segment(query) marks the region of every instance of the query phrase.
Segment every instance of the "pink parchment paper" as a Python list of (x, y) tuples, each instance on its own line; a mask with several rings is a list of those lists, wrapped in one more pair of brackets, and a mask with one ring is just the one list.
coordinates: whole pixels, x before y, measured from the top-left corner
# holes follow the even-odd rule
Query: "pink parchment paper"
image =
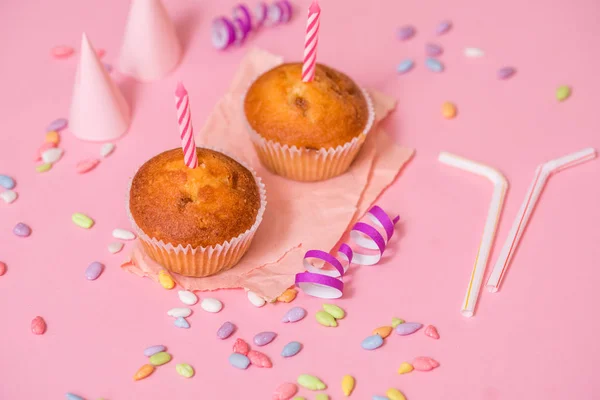
[[(204, 127), (196, 136), (197, 144), (224, 149), (249, 163), (263, 180), (267, 189), (267, 207), (263, 221), (248, 252), (236, 267), (214, 276), (205, 278), (193, 278), (174, 275), (175, 280), (183, 287), (190, 290), (211, 290), (227, 288), (244, 288), (253, 291), (268, 300), (272, 300), (293, 284), (295, 274), (301, 271), (303, 254), (309, 249), (331, 250), (351, 223), (357, 219), (394, 180), (403, 166), (412, 156), (413, 150), (396, 146), (384, 131), (377, 127), (371, 132), (359, 155), (347, 173), (325, 182), (303, 183), (287, 180), (271, 173), (261, 165), (243, 125), (241, 97), (251, 81), (263, 72), (283, 62), (283, 58), (255, 48), (243, 59), (229, 90), (216, 106)], [(132, 252), (132, 264), (124, 264), (123, 268), (139, 276), (147, 276), (156, 280), (161, 266), (149, 259), (138, 244)], [(395, 106), (395, 100), (376, 91), (370, 91), (376, 111), (376, 123), (382, 120)]]

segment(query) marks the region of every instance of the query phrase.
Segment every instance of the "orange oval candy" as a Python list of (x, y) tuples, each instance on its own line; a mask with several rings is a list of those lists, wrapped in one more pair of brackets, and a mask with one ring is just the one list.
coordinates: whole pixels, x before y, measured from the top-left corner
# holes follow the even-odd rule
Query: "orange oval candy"
[(60, 134), (56, 131), (49, 131), (48, 133), (47, 131), (45, 138), (45, 142), (53, 143), (57, 146), (60, 141)]
[(288, 303), (294, 300), (297, 294), (297, 290), (293, 288), (289, 288), (278, 297), (277, 299), (279, 302), (283, 302)]
[(373, 335), (378, 335), (383, 338), (385, 339), (386, 338), (390, 335), (393, 329), (391, 326), (383, 326), (378, 328), (373, 331)]
[(442, 106), (442, 115), (447, 119), (452, 119), (456, 116), (457, 112), (456, 106), (451, 102), (444, 102)]
[(135, 374), (133, 378), (135, 382), (136, 381), (141, 380), (147, 377), (153, 373), (155, 369), (154, 365), (146, 364), (141, 367)]

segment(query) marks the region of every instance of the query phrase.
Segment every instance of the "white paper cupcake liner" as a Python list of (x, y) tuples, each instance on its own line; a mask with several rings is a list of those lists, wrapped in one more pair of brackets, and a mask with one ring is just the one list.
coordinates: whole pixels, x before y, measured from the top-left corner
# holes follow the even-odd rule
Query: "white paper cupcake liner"
[(231, 268), (236, 265), (248, 249), (255, 234), (262, 221), (267, 202), (265, 186), (254, 170), (245, 163), (225, 151), (209, 147), (202, 147), (222, 153), (233, 159), (250, 171), (253, 175), (259, 191), (260, 199), (260, 206), (254, 223), (248, 230), (234, 238), (217, 245), (205, 247), (197, 247), (177, 245), (177, 246), (149, 236), (139, 227), (132, 216), (129, 204), (131, 186), (133, 178), (129, 182), (126, 199), (126, 206), (129, 219), (134, 230), (140, 240), (148, 256), (161, 265), (172, 272), (186, 276), (201, 277), (209, 276)]
[(375, 113), (372, 99), (366, 90), (361, 88), (367, 104), (368, 112), (368, 118), (363, 132), (348, 142), (335, 148), (323, 148), (316, 150), (282, 144), (264, 138), (252, 128), (245, 114), (245, 99), (248, 89), (242, 96), (242, 116), (255, 148), (262, 164), (272, 172), (289, 179), (300, 181), (321, 181), (337, 176), (347, 171), (357, 155), (368, 134), (374, 125)]

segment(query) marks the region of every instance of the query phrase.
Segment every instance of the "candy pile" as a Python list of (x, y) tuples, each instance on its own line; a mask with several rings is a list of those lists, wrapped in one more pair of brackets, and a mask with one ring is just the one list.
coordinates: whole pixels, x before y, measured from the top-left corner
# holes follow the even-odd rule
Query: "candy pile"
[(238, 46), (242, 45), (252, 30), (258, 30), (262, 25), (272, 26), (290, 21), (292, 16), (292, 4), (287, 0), (278, 0), (268, 5), (262, 1), (255, 7), (253, 12), (244, 4), (239, 4), (233, 8), (232, 19), (222, 16), (213, 20), (211, 27), (211, 41), (214, 47), (219, 50), (224, 50), (234, 43)]
[[(150, 375), (155, 371), (155, 367), (163, 365), (171, 361), (172, 357), (171, 354), (167, 353), (164, 345), (155, 345), (149, 347), (144, 350), (144, 355), (148, 357), (149, 363), (144, 365), (138, 369), (133, 378), (136, 381), (144, 379)], [(191, 378), (194, 374), (194, 370), (192, 366), (186, 363), (181, 363), (176, 365), (175, 369), (178, 374), (186, 378)]]
[(338, 327), (337, 320), (345, 318), (345, 311), (339, 307), (335, 305), (329, 304), (323, 304), (323, 311), (317, 312), (315, 316), (318, 323), (324, 326), (329, 327)]
[(4, 189), (0, 193), (0, 197), (5, 203), (9, 204), (15, 201), (18, 196), (16, 192), (12, 190), (16, 186), (16, 182), (11, 176), (5, 175), (0, 174), (0, 187)]

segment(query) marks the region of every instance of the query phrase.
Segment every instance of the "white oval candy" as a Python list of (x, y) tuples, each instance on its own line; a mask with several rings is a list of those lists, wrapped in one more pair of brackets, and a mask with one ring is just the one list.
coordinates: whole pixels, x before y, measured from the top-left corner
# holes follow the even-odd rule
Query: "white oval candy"
[(122, 240), (131, 240), (135, 239), (135, 234), (127, 230), (118, 228), (113, 230), (112, 234), (114, 238)]
[(189, 291), (179, 291), (178, 294), (179, 298), (184, 304), (189, 305), (193, 305), (197, 303), (198, 302), (198, 298), (193, 292)]
[(202, 300), (201, 304), (201, 308), (207, 312), (216, 313), (222, 310), (223, 305), (220, 301), (214, 298), (206, 298)]
[(17, 193), (12, 190), (7, 190), (0, 193), (0, 197), (5, 203), (9, 204), (16, 200), (17, 196)]
[(187, 317), (191, 315), (192, 311), (190, 308), (171, 308), (167, 313), (169, 316), (177, 318), (180, 317)]
[(123, 249), (124, 245), (123, 243), (119, 242), (113, 242), (108, 245), (108, 251), (113, 254), (115, 254), (119, 252)]
[(52, 148), (45, 150), (41, 155), (42, 159), (44, 163), (51, 164), (56, 162), (62, 157), (63, 151), (62, 149), (58, 148)]
[(111, 154), (114, 150), (115, 149), (115, 145), (112, 143), (107, 143), (103, 144), (100, 150), (100, 156), (104, 158)]
[(484, 52), (481, 49), (473, 47), (468, 47), (464, 49), (464, 55), (469, 58), (479, 58), (484, 56)]
[(248, 300), (256, 307), (261, 307), (265, 305), (266, 301), (255, 293), (251, 291), (248, 291), (247, 294)]

